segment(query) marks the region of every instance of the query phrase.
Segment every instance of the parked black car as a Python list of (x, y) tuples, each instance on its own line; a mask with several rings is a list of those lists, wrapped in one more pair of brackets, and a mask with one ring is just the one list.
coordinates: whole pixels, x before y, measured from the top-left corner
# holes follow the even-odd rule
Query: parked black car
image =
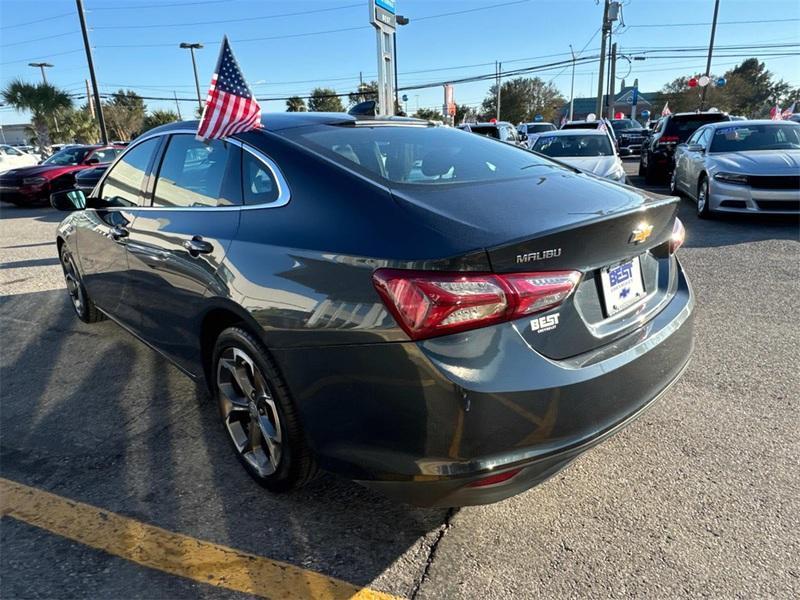
[(645, 142), (649, 134), (649, 130), (638, 122), (632, 119), (613, 119), (610, 122), (618, 142), (618, 149), (621, 156), (640, 154), (642, 146)]
[(732, 120), (727, 114), (718, 112), (707, 112), (703, 113), (677, 113), (665, 116), (660, 119), (656, 128), (646, 141), (641, 151), (638, 175), (645, 177), (646, 183), (650, 184), (667, 181), (674, 167), (673, 160), (675, 149), (677, 145), (684, 142), (700, 127), (708, 123)]
[(691, 354), (693, 295), (675, 253), (683, 238), (675, 198), (657, 197), (587, 175), (520, 148), (415, 119), (360, 117), (331, 113), (266, 114), (262, 129), (205, 144), (195, 140), (196, 122), (165, 125), (134, 141), (102, 178), (92, 198), (77, 190), (52, 195), (54, 207), (73, 211), (58, 227), (56, 240), (72, 304), (83, 322), (112, 318), (191, 376), (208, 381), (235, 452), (251, 476), (272, 491), (289, 490), (312, 478), (317, 465), (411, 503), (452, 506), (497, 501), (543, 481), (636, 417), (677, 379)]
[(96, 167), (79, 171), (75, 176), (75, 188), (83, 191), (86, 195), (90, 194), (110, 165), (110, 162)]

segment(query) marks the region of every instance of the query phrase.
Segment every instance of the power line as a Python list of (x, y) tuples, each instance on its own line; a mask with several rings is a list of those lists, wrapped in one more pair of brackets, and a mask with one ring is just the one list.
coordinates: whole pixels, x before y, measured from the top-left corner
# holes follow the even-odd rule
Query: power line
[(42, 59), (48, 59), (52, 57), (65, 55), (84, 51), (84, 48), (80, 48), (71, 50), (57, 53), (53, 53), (46, 55), (26, 58), (9, 61), (2, 62), (0, 65), (4, 65), (30, 61)]
[(205, 0), (201, 1), (176, 3), (139, 4), (123, 6), (101, 7), (87, 9), (88, 12), (122, 10), (155, 8), (170, 7), (181, 7), (214, 4), (229, 2), (231, 0)]
[[(712, 24), (711, 22), (694, 22), (692, 23), (661, 23), (630, 25), (626, 28), (641, 28), (664, 27), (675, 27), (698, 26), (708, 26)], [(736, 21), (718, 22), (718, 25), (730, 25), (753, 24), (771, 23), (778, 22), (795, 22), (800, 21), (800, 18), (783, 18), (781, 19), (749, 20), (741, 21)]]
[(413, 18), (414, 23), (421, 21), (449, 16), (464, 14), (502, 7), (530, 2), (532, 0), (513, 0), (513, 1), (496, 4), (488, 6), (472, 8), (473, 9), (467, 9), (434, 15)]
[(39, 23), (60, 18), (67, 16), (72, 16), (75, 14), (72, 12), (68, 12), (57, 15), (36, 20), (27, 22), (0, 26), (0, 29), (8, 29), (30, 25)]
[(186, 27), (190, 26), (244, 22), (282, 18), (294, 16), (305, 16), (311, 14), (330, 12), (348, 9), (356, 7), (363, 7), (363, 3), (359, 3), (340, 6), (278, 14), (261, 16), (250, 16), (242, 18), (194, 22), (166, 23), (138, 25), (128, 25), (96, 26), (92, 28), (96, 30), (121, 29), (140, 29), (163, 28)]
[(49, 40), (75, 34), (78, 33), (75, 31), (71, 31), (63, 33), (45, 36), (16, 42), (0, 44), (0, 47), (5, 48), (32, 43), (45, 40)]

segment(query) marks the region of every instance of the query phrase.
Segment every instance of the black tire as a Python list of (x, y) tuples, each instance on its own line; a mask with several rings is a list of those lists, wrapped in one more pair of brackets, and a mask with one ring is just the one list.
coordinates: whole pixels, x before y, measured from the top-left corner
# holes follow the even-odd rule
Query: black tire
[(61, 248), (60, 253), (60, 260), (72, 306), (80, 320), (86, 323), (93, 323), (101, 321), (107, 317), (98, 309), (91, 299), (86, 291), (76, 264), (65, 243)]
[(672, 196), (682, 197), (683, 194), (677, 186), (676, 177), (677, 177), (676, 173), (676, 169), (674, 169), (670, 177), (669, 187), (670, 193)]
[(654, 166), (651, 161), (649, 161), (645, 170), (645, 176), (644, 174), (646, 184), (653, 184), (658, 183), (658, 174)]
[(713, 212), (709, 209), (708, 194), (708, 178), (703, 175), (698, 183), (697, 200), (697, 216), (702, 219), (708, 219), (713, 217)]
[(223, 425), (240, 462), (255, 481), (272, 492), (286, 492), (303, 486), (316, 475), (317, 469), (313, 454), (306, 441), (288, 389), (274, 365), (265, 347), (255, 336), (242, 327), (235, 326), (224, 330), (217, 338), (213, 353), (211, 373), (213, 395), (218, 405)]
[(638, 176), (642, 177), (643, 176), (645, 175), (645, 170), (643, 162), (644, 158), (644, 151), (640, 156), (639, 164), (638, 169)]

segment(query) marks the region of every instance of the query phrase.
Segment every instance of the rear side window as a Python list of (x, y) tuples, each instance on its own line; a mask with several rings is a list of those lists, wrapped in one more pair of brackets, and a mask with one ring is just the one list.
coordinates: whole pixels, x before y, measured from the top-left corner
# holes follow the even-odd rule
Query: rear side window
[(145, 175), (160, 141), (158, 138), (151, 138), (131, 148), (113, 168), (105, 180), (100, 195), (102, 200), (110, 206), (137, 206), (139, 195)]
[(234, 190), (239, 187), (238, 158), (240, 151), (238, 147), (216, 139), (206, 144), (197, 140), (191, 135), (173, 135), (167, 146), (155, 186), (153, 205), (165, 207), (214, 207), (238, 204), (239, 196)]
[(267, 204), (277, 200), (280, 192), (279, 187), (270, 169), (263, 162), (245, 150), (242, 156), (243, 192), (244, 205), (254, 205)]
[(554, 169), (560, 168), (548, 160), (509, 144), (504, 144), (453, 128), (408, 126), (325, 126), (288, 129), (285, 134), (301, 144), (346, 167), (373, 178), (399, 184), (432, 185), (488, 181), (541, 174), (535, 167)]

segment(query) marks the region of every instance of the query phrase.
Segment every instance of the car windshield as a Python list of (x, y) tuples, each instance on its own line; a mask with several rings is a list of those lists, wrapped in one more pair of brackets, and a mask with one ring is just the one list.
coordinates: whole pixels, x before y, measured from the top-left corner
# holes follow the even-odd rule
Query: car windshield
[(86, 148), (77, 147), (75, 148), (66, 148), (58, 152), (43, 162), (43, 164), (63, 166), (70, 165), (76, 165), (81, 163), (90, 150)]
[(709, 151), (714, 153), (721, 152), (732, 152), (766, 150), (800, 149), (800, 125), (786, 123), (784, 124), (739, 125), (717, 128), (714, 133)]
[(286, 130), (285, 135), (344, 166), (359, 171), (370, 177), (401, 184), (439, 185), (466, 182), (479, 182), (527, 176), (531, 167), (561, 168), (537, 155), (512, 145), (494, 141), (453, 128), (408, 126), (360, 126), (328, 126), (308, 127)]
[(553, 157), (585, 157), (610, 156), (614, 153), (607, 135), (569, 135), (565, 136), (547, 135), (538, 138), (532, 150)]
[(612, 120), (611, 122), (613, 129), (617, 132), (622, 130), (631, 129), (638, 129), (642, 127), (639, 124), (631, 119), (619, 119), (617, 120)]
[(556, 129), (554, 125), (550, 123), (544, 124), (527, 124), (527, 131), (530, 135), (530, 133), (540, 133), (549, 131), (553, 131)]
[(665, 136), (677, 136), (679, 142), (684, 142), (700, 127), (709, 123), (730, 120), (727, 116), (721, 113), (711, 113), (704, 115), (700, 114), (687, 117), (673, 117), (667, 124), (664, 133)]

